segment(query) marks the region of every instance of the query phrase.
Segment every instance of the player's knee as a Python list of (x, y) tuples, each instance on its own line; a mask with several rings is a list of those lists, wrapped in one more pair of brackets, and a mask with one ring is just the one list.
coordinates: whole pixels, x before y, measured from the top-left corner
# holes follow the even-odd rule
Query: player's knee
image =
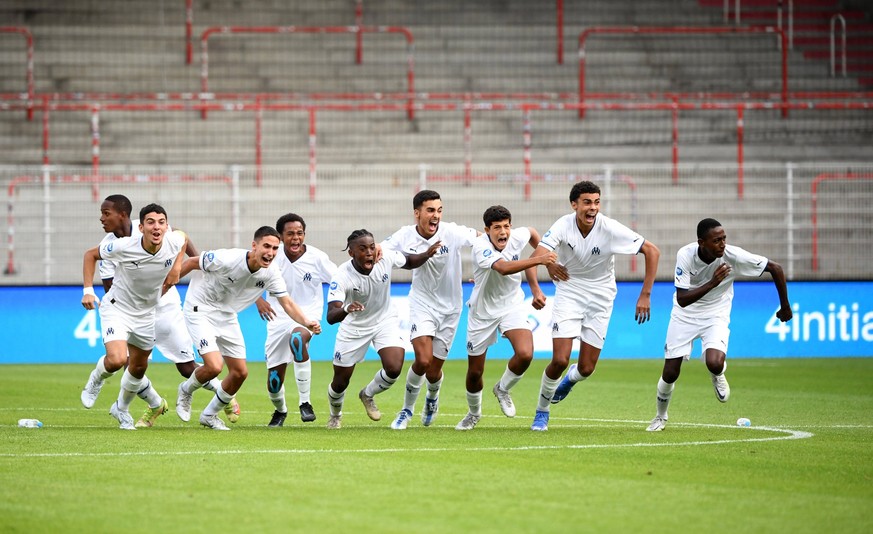
[(584, 377), (588, 377), (594, 373), (596, 366), (596, 362), (580, 362), (577, 367), (578, 372)]
[(107, 353), (104, 358), (104, 367), (107, 371), (114, 372), (122, 368), (126, 364), (127, 360), (127, 354), (113, 354)]
[(390, 364), (386, 364), (383, 368), (386, 375), (391, 379), (395, 379), (395, 380), (399, 377), (402, 370), (402, 362), (396, 364), (392, 363)]
[(200, 367), (201, 371), (198, 371), (198, 378), (201, 376), (200, 373), (205, 373), (205, 380), (210, 380), (218, 376), (222, 369), (222, 364), (220, 360), (215, 362), (211, 361), (204, 361), (204, 364)]

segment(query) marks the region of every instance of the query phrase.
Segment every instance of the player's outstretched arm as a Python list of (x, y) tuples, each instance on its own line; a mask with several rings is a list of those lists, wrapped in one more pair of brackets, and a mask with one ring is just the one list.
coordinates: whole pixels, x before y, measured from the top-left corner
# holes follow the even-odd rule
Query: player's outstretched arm
[(83, 297), (81, 302), (84, 308), (90, 310), (99, 305), (99, 301), (96, 296), (93, 289), (93, 281), (96, 271), (96, 262), (100, 260), (99, 249), (97, 246), (85, 252), (83, 260)]
[(318, 321), (308, 319), (305, 315), (300, 307), (288, 295), (276, 298), (290, 318), (309, 329), (313, 334), (320, 334), (321, 328)]
[(344, 307), (342, 301), (333, 301), (328, 303), (326, 318), (329, 324), (335, 324), (341, 322), (345, 317), (351, 313), (365, 310), (364, 307), (360, 302), (355, 301), (349, 304)]
[(193, 257), (186, 258), (182, 264), (181, 272), (180, 273), (180, 277), (188, 276), (193, 270), (200, 270), (199, 262), (200, 260), (199, 256)]
[(793, 314), (788, 296), (786, 280), (781, 265), (772, 261), (768, 261), (765, 271), (770, 273), (778, 292), (780, 303), (780, 310), (775, 314), (781, 321), (786, 322), (792, 319)]
[(425, 252), (414, 254), (404, 254), (406, 257), (406, 262), (402, 268), (409, 270), (414, 269), (422, 265), (437, 252), (442, 245), (443, 244), (439, 241), (430, 246)]
[(639, 325), (650, 319), (651, 307), (651, 294), (656, 275), (660, 254), (659, 248), (646, 239), (639, 251), (645, 256), (645, 274), (643, 283), (636, 307), (635, 314), (635, 319)]

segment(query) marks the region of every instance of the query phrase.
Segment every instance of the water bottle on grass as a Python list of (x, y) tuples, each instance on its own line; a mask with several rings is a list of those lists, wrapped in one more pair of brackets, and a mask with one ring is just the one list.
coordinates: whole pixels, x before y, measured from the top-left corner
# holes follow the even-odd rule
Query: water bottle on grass
[(30, 428), (40, 428), (44, 425), (42, 422), (36, 419), (21, 419), (17, 421), (19, 427)]

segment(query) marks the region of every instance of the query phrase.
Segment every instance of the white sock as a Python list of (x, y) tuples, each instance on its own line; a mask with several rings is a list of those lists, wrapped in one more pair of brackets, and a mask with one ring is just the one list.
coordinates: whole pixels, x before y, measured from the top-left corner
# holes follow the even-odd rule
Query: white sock
[(285, 390), (284, 383), (278, 392), (272, 392), (268, 391), (269, 397), (276, 410), (282, 413), (287, 413), (287, 408), (285, 396)]
[(104, 365), (105, 355), (103, 355), (98, 361), (95, 368), (99, 375), (101, 380), (105, 380), (110, 377), (114, 375), (114, 372), (107, 371)]
[[(182, 384), (182, 388), (187, 394), (192, 394), (198, 389), (205, 387), (205, 384), (200, 382), (196, 377), (196, 372), (192, 372), (191, 376)], [(213, 379), (209, 382), (212, 391), (217, 391), (220, 387), (220, 383), (217, 379)]]
[(217, 414), (227, 406), (234, 397), (224, 391), (220, 384), (219, 384), (212, 399), (202, 413), (202, 415), (208, 418)]
[(365, 387), (364, 391), (365, 395), (372, 397), (381, 393), (389, 389), (396, 381), (396, 379), (389, 378), (383, 369), (379, 369), (369, 384)]
[(140, 390), (136, 393), (139, 397), (146, 401), (150, 408), (156, 408), (161, 405), (162, 398), (155, 389), (147, 376), (144, 376), (141, 381)]
[(551, 400), (560, 381), (560, 379), (550, 379), (544, 371), (541, 382), (540, 394), (539, 394), (537, 406), (537, 411), (542, 411), (549, 412), (550, 410)]
[(299, 404), (308, 403), (310, 402), (311, 381), (311, 361), (309, 360), (303, 362), (294, 362), (294, 374), (296, 379), (299, 398)]
[(437, 381), (432, 383), (428, 382), (427, 387), (426, 398), (432, 400), (438, 398), (441, 387), (443, 380), (442, 375)]
[(656, 406), (657, 404), (657, 416), (666, 420), (669, 405), (675, 385), (675, 383), (666, 383), (663, 378), (659, 378), (657, 389)]
[(128, 411), (131, 403), (141, 388), (142, 380), (132, 376), (126, 368), (121, 379), (121, 385), (117, 403), (118, 403), (118, 408), (122, 411)]
[(567, 373), (570, 381), (574, 383), (579, 382), (584, 380), (589, 377), (582, 376), (578, 369), (578, 365), (572, 367)]
[(499, 387), (504, 391), (510, 391), (515, 385), (522, 377), (524, 375), (517, 375), (514, 373), (507, 367), (504, 372), (499, 382)]
[(424, 375), (420, 375), (414, 372), (414, 371), (411, 365), (407, 373), (406, 384), (406, 389), (403, 408), (414, 413), (414, 408), (419, 395), (422, 383), (424, 380)]
[(329, 383), (327, 394), (328, 394), (329, 408), (331, 416), (338, 416), (342, 415), (342, 408), (344, 400), (345, 391), (338, 393), (333, 390)]
[(470, 413), (477, 416), (481, 416), (482, 391), (476, 392), (474, 393), (467, 390), (466, 395), (467, 401)]
[(203, 384), (201, 388), (205, 389), (209, 391), (215, 392), (220, 385), (220, 381), (216, 378), (214, 378), (208, 382)]

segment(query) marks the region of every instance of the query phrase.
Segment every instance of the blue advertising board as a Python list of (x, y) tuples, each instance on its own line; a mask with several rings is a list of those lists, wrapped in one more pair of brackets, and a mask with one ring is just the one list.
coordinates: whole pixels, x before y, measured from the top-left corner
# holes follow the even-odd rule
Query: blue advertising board
[[(844, 357), (873, 356), (873, 282), (789, 282), (789, 294), (795, 319), (782, 325), (775, 317), (779, 302), (773, 282), (765, 281), (735, 283), (729, 357)], [(93, 363), (103, 352), (97, 312), (81, 308), (81, 287), (0, 287), (0, 363)], [(633, 319), (640, 283), (619, 283), (619, 289), (602, 358), (661, 358), (672, 302), (673, 287), (671, 283), (656, 283), (652, 294), (652, 319), (640, 326)], [(253, 306), (239, 314), (251, 361), (264, 361), (265, 326)], [(551, 353), (550, 321), (551, 298), (545, 309), (538, 311), (529, 308), (533, 326), (536, 358), (549, 358)], [(330, 360), (337, 327), (322, 321), (323, 333), (312, 340), (310, 352), (314, 360)], [(408, 332), (408, 284), (398, 283), (391, 287), (404, 330)], [(464, 308), (455, 342), (449, 355), (450, 359), (465, 359), (466, 313)], [(487, 352), (493, 358), (508, 358), (513, 353), (505, 338)], [(548, 298), (555, 292), (552, 283), (543, 283), (542, 288)], [(464, 284), (465, 299), (469, 297), (473, 285)], [(156, 350), (155, 361), (166, 361)], [(411, 356), (411, 346), (407, 344), (407, 353)], [(699, 344), (694, 351), (699, 356)]]

